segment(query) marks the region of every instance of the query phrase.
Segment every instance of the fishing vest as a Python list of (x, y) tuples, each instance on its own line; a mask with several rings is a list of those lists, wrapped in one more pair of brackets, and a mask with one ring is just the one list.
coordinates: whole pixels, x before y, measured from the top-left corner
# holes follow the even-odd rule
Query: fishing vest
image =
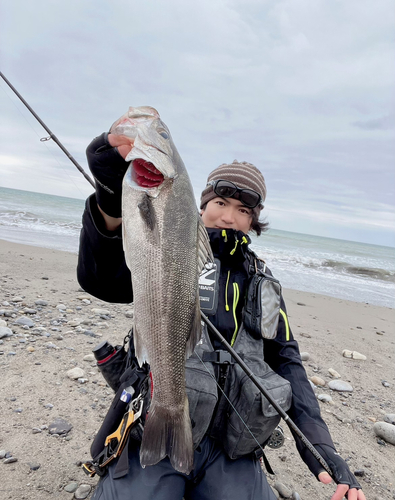
[[(206, 433), (220, 441), (229, 457), (235, 459), (264, 447), (280, 420), (278, 413), (245, 373), (232, 359), (228, 351), (214, 350), (206, 326), (202, 321), (202, 336), (191, 357), (186, 360), (186, 386), (195, 449)], [(264, 360), (264, 338), (274, 338), (277, 331), (280, 302), (281, 287), (275, 279), (265, 273), (265, 269), (256, 269), (249, 284), (243, 319), (232, 347), (285, 412), (291, 407), (292, 393), (290, 383), (272, 370)], [(218, 365), (226, 368), (223, 388), (219, 389), (217, 381)]]

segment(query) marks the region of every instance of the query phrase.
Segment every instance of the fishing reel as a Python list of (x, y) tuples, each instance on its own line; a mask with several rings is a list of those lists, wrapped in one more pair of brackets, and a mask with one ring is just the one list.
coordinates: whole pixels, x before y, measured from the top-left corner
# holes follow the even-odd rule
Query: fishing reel
[(283, 430), (280, 426), (277, 426), (275, 430), (273, 432), (267, 444), (270, 448), (275, 449), (277, 449), (284, 445), (285, 438)]

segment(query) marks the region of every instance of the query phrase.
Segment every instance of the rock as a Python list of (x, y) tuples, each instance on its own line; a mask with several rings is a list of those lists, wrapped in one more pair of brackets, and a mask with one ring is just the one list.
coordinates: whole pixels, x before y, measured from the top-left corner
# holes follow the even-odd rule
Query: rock
[(85, 376), (85, 371), (78, 367), (74, 367), (76, 368), (70, 369), (71, 370), (67, 371), (67, 375), (70, 379), (75, 380), (82, 378)]
[(352, 351), (344, 349), (342, 353), (343, 357), (359, 360), (366, 360), (367, 358), (366, 356), (356, 351)]
[(92, 302), (88, 299), (82, 299), (82, 300), (81, 302), (86, 305), (90, 305), (91, 303)]
[(386, 387), (390, 387), (390, 385), (387, 381), (383, 380), (382, 383), (383, 386)]
[(311, 335), (307, 333), (303, 332), (299, 334), (302, 335), (300, 336), (307, 338), (311, 338)]
[(19, 296), (15, 296), (14, 298), (10, 299), (10, 301), (16, 303), (23, 302), (23, 298)]
[(40, 299), (39, 299), (35, 301), (35, 305), (43, 306), (47, 306), (48, 304), (48, 302), (44, 300)]
[(91, 297), (88, 295), (81, 295), (77, 296), (77, 299), (83, 301), (81, 300), (86, 300), (84, 299), (89, 300)]
[(88, 354), (84, 356), (83, 360), (89, 362), (95, 361), (95, 358), (93, 354)]
[(321, 377), (315, 376), (313, 376), (309, 379), (317, 386), (325, 386), (326, 384), (325, 379), (324, 381)]
[(73, 427), (72, 425), (65, 420), (61, 418), (57, 418), (54, 422), (49, 425), (48, 428), (49, 434), (53, 435), (55, 434), (60, 435), (64, 435), (68, 433)]
[(271, 489), (276, 499), (280, 499), (280, 496), (278, 492), (275, 488), (271, 487)]
[(274, 485), (274, 487), (279, 493), (281, 497), (286, 498), (291, 498), (292, 494), (292, 491), (286, 486), (282, 483), (278, 481), (276, 481)]
[(81, 324), (82, 320), (77, 318), (72, 320), (71, 320), (67, 322), (67, 325), (73, 327), (79, 326)]
[(134, 310), (132, 309), (125, 312), (125, 317), (128, 318), (133, 318), (134, 316)]
[(67, 306), (63, 304), (58, 304), (56, 307), (56, 309), (60, 310), (64, 310), (67, 309)]
[(365, 476), (365, 471), (363, 469), (359, 469), (354, 471), (354, 475), (357, 477), (361, 477)]
[(295, 491), (294, 491), (291, 498), (293, 499), (291, 500), (301, 500), (301, 498), (299, 494)]
[(395, 425), (395, 414), (386, 414), (384, 417), (384, 422), (391, 423), (389, 424)]
[(30, 470), (34, 471), (39, 469), (40, 468), (40, 464), (34, 463), (29, 463)]
[(77, 500), (82, 500), (86, 499), (89, 494), (91, 490), (91, 486), (86, 484), (81, 484), (77, 489), (74, 494), (74, 498)]
[(0, 459), (4, 459), (6, 455), (7, 451), (6, 453), (6, 450), (0, 450)]
[(15, 320), (14, 324), (17, 324), (23, 326), (27, 326), (30, 328), (34, 327), (35, 325), (35, 324), (31, 319), (24, 316), (21, 316)]
[(17, 462), (18, 459), (15, 457), (8, 457), (10, 458), (6, 458), (3, 463), (6, 464)]
[(74, 482), (71, 482), (64, 487), (64, 491), (68, 492), (69, 493), (73, 493), (77, 490), (78, 486), (78, 483)]
[(317, 388), (311, 380), (308, 380), (314, 392), (316, 390)]
[(91, 311), (96, 315), (105, 315), (109, 316), (111, 314), (108, 310), (100, 308), (92, 308)]
[(39, 428), (33, 428), (32, 431), (33, 434), (37, 434), (42, 432), (43, 431)]
[(337, 371), (332, 368), (330, 368), (329, 367), (328, 372), (333, 378), (338, 379), (336, 378), (341, 378), (341, 376)]
[(310, 358), (310, 354), (307, 352), (302, 352), (300, 353), (302, 361), (308, 361)]
[(339, 379), (335, 380), (331, 380), (328, 384), (329, 388), (336, 391), (341, 392), (351, 392), (353, 391), (353, 387), (347, 382), (346, 382)]
[(25, 308), (23, 311), (24, 314), (30, 314), (32, 315), (37, 314), (37, 310), (35, 309), (29, 308)]
[(0, 319), (0, 327), (5, 327), (7, 326), (7, 322), (4, 320)]
[(390, 444), (395, 445), (395, 425), (385, 422), (376, 422), (373, 427), (373, 429), (376, 435), (377, 436), (385, 441)]
[(13, 334), (12, 330), (9, 328), (5, 326), (0, 326), (0, 339), (2, 338), (11, 337)]
[(330, 402), (332, 401), (332, 397), (328, 394), (320, 394), (319, 396), (318, 394), (318, 399), (323, 402)]

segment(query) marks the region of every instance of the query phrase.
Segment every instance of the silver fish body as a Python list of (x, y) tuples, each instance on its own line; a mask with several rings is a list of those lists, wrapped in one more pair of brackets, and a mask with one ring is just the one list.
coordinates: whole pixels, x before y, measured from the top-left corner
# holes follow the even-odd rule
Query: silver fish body
[[(133, 147), (127, 158), (131, 163), (123, 182), (122, 207), (123, 240), (126, 262), (131, 272), (134, 302), (134, 339), (137, 357), (140, 364), (149, 363), (153, 382), (153, 394), (141, 444), (140, 461), (143, 466), (155, 464), (167, 456), (175, 469), (188, 474), (193, 467), (193, 453), (192, 432), (185, 386), (185, 358), (191, 355), (201, 335), (198, 277), (206, 261), (213, 260), (207, 234), (199, 216), (191, 184), (185, 167), (172, 141), (169, 131), (154, 108), (130, 108), (127, 116), (118, 129), (115, 122), (111, 132), (129, 136), (133, 141)], [(146, 181), (150, 183), (150, 177), (155, 177), (154, 187), (141, 187), (141, 173), (147, 176)], [(163, 180), (157, 181), (161, 173)]]

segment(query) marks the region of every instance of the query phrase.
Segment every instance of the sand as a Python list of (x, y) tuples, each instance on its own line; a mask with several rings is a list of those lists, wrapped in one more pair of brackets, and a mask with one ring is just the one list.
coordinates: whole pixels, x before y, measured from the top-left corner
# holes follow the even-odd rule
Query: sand
[[(81, 469), (80, 462), (89, 459), (89, 447), (112, 399), (112, 392), (104, 383), (94, 363), (83, 359), (99, 341), (106, 339), (119, 344), (128, 331), (131, 320), (126, 317), (130, 305), (107, 304), (83, 292), (76, 281), (75, 269), (78, 256), (74, 254), (0, 241), (0, 317), (14, 333), (12, 337), (2, 339), (0, 360), (0, 450), (8, 451), (18, 460), (13, 463), (0, 462), (0, 498), (38, 500), (50, 498), (71, 499), (75, 496), (63, 489), (70, 483), (96, 485), (97, 478), (88, 478)], [(334, 368), (354, 389), (348, 397), (324, 387), (318, 389), (317, 394), (331, 394), (333, 404), (320, 402), (321, 412), (329, 427), (339, 452), (347, 460), (352, 471), (363, 470), (365, 475), (359, 479), (368, 499), (392, 499), (395, 492), (395, 445), (379, 445), (373, 430), (373, 423), (395, 412), (395, 310), (292, 290), (284, 290), (291, 328), (302, 352), (309, 352), (310, 358), (304, 363), (309, 377), (318, 375), (327, 383), (332, 379), (327, 370)], [(284, 446), (278, 450), (268, 450), (267, 455), (277, 475), (269, 482), (280, 481), (299, 493), (303, 500), (330, 498), (335, 488), (319, 484), (300, 459), (286, 424), (282, 423), (286, 438)], [(57, 418), (62, 418), (74, 426), (66, 437), (50, 435), (46, 428)], [(32, 330), (12, 323), (21, 316), (27, 316), (51, 336), (33, 335)], [(84, 370), (87, 381), (83, 383), (68, 378), (67, 371), (76, 366)], [(368, 357), (365, 361), (345, 358), (341, 355), (344, 349), (360, 352)], [(110, 313), (110, 319), (104, 319), (92, 312), (93, 307), (105, 309)], [(85, 323), (74, 328), (66, 323), (76, 318)], [(48, 306), (36, 306), (37, 299), (47, 300)], [(38, 310), (36, 314), (22, 314), (26, 308)], [(4, 311), (14, 312), (16, 317), (4, 317)], [(56, 308), (61, 304), (65, 305), (66, 313)], [(88, 336), (84, 330), (93, 333), (96, 337)], [(41, 432), (34, 433), (33, 428), (41, 428)]]

